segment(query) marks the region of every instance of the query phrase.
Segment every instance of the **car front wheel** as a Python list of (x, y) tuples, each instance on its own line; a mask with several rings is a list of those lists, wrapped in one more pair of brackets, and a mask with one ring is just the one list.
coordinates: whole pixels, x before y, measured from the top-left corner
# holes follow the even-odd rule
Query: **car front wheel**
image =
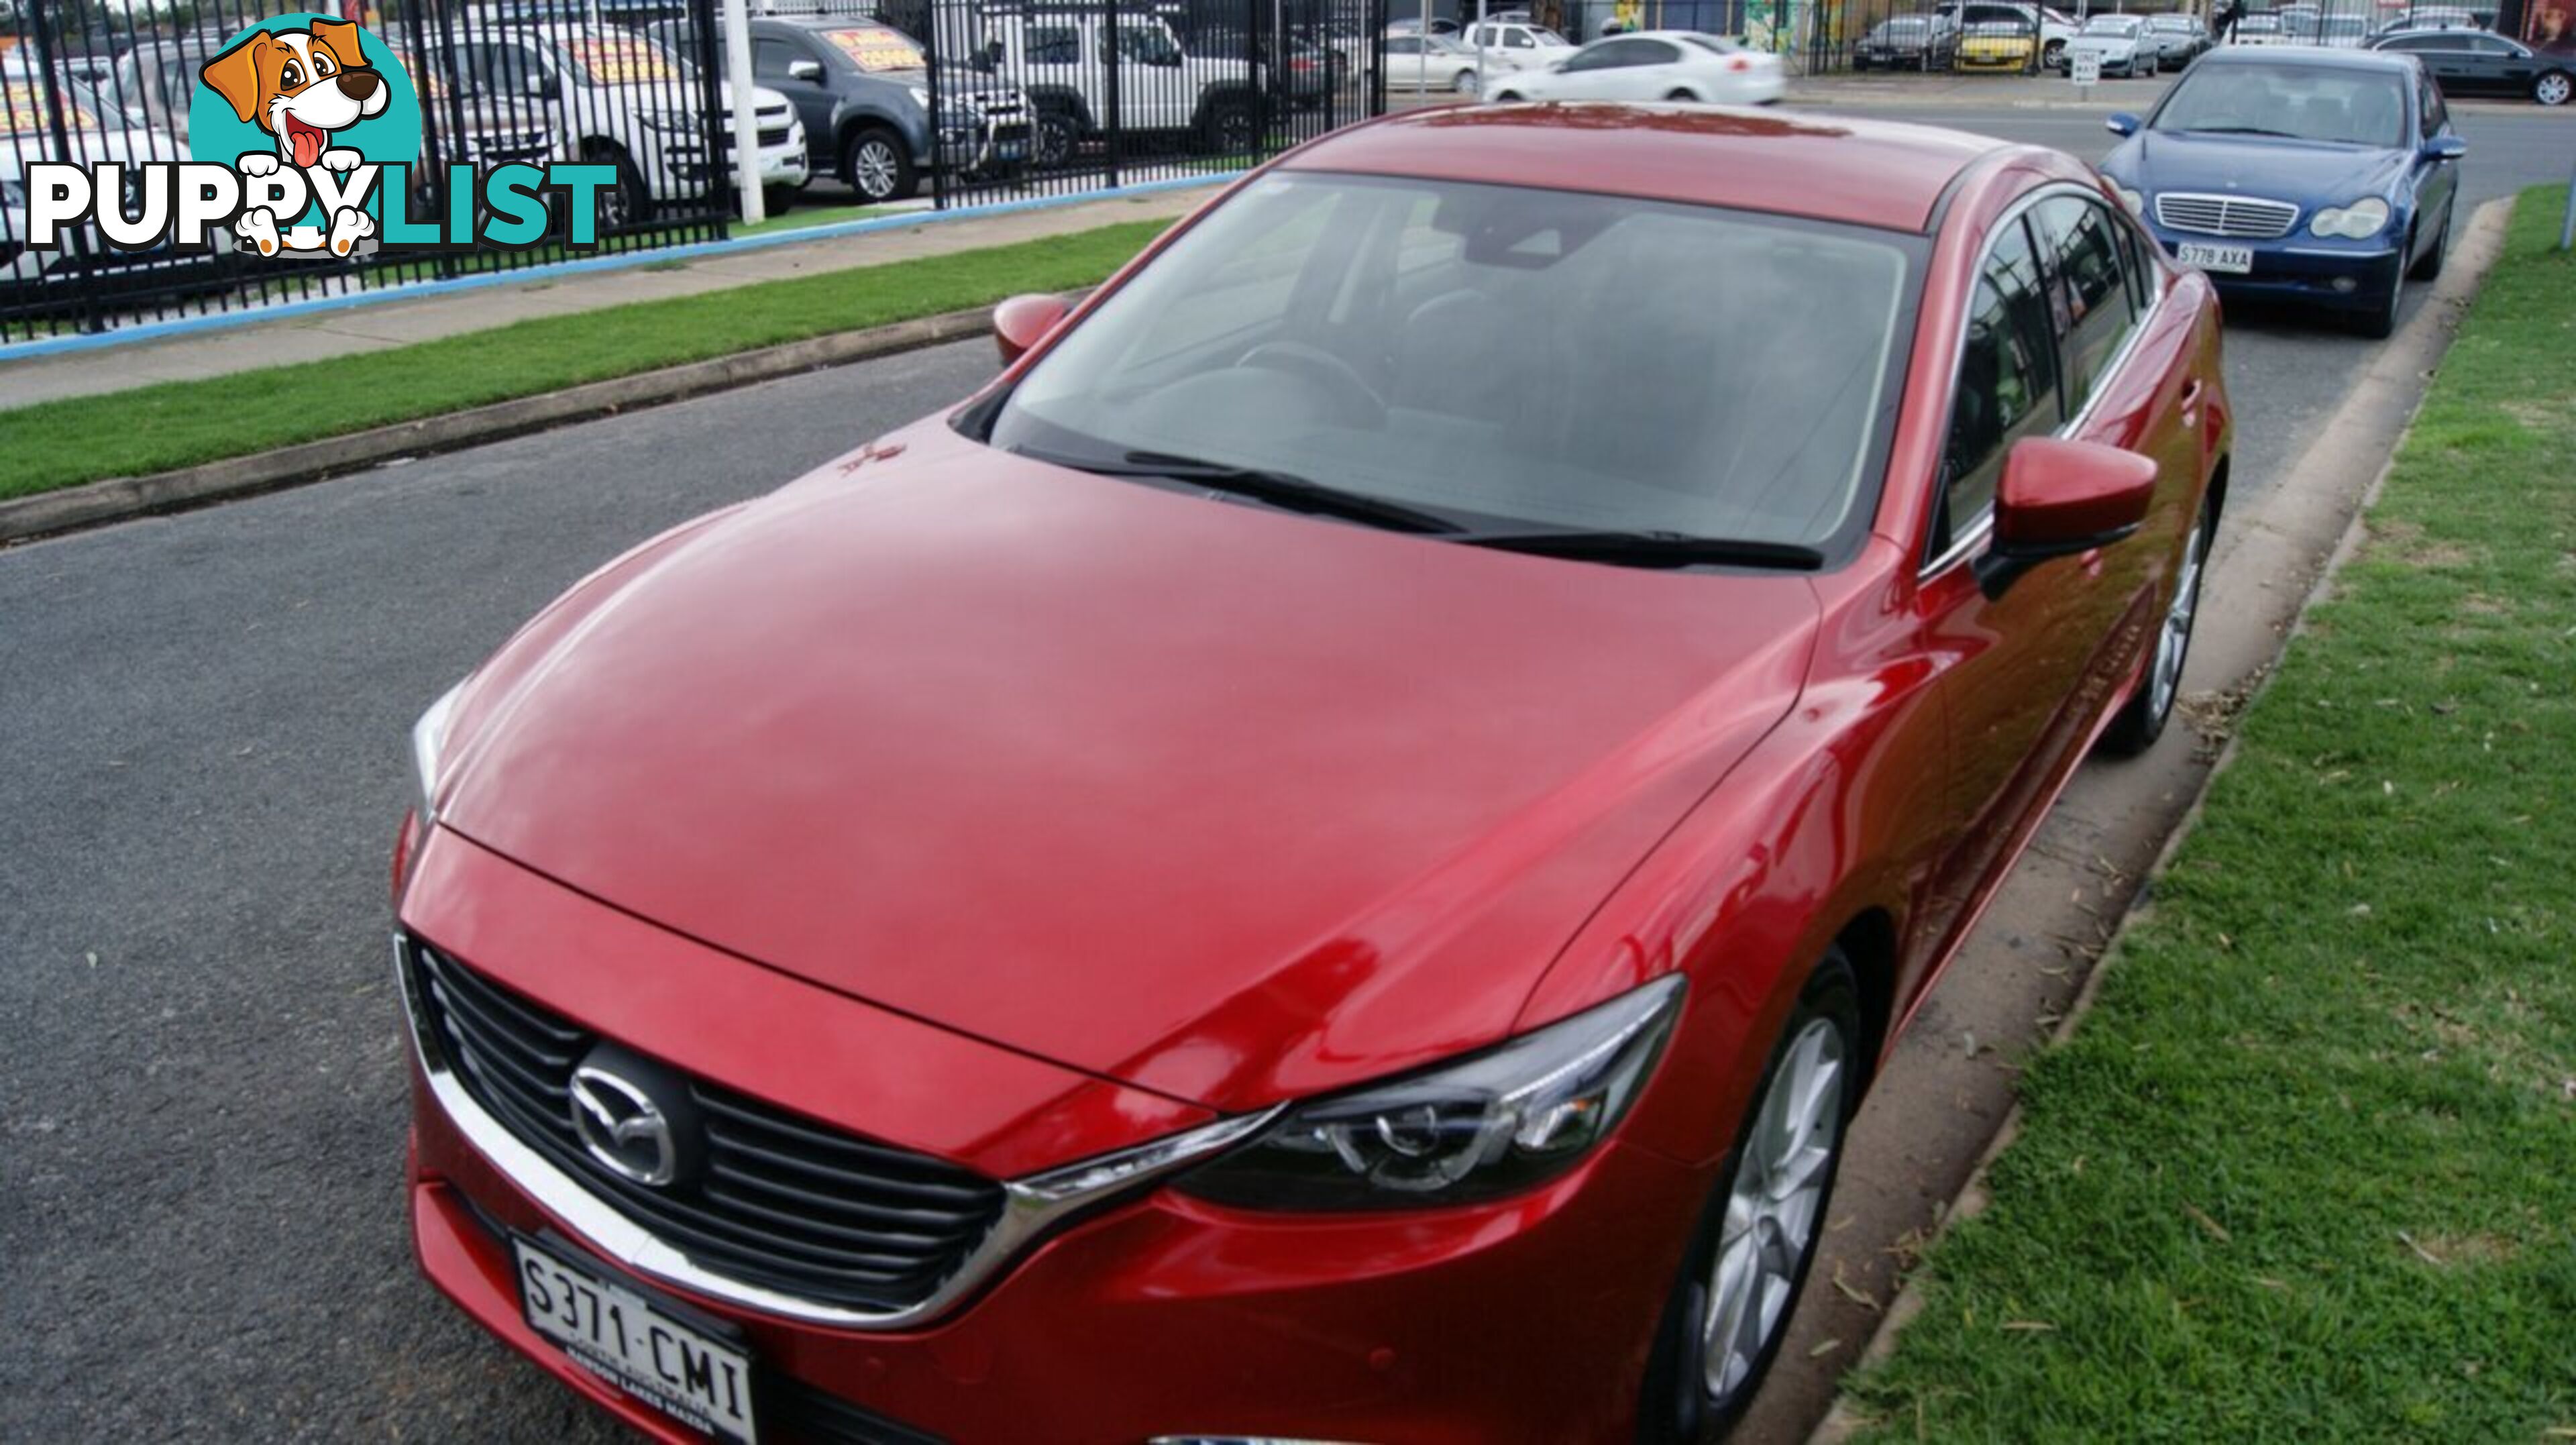
[(842, 179), (868, 204), (907, 199), (914, 193), (916, 178), (907, 150), (889, 130), (869, 129), (854, 133), (844, 147), (841, 166)]
[(2576, 82), (2567, 73), (2554, 71), (2540, 76), (2534, 83), (2533, 98), (2540, 105), (2550, 107), (2563, 106), (2576, 92)]
[(2159, 629), (2145, 679), (2102, 737), (2103, 750), (2123, 757), (2142, 753), (2158, 740), (2171, 716), (2192, 639), (2206, 566), (2215, 531), (2214, 502), (2205, 497), (2184, 551), (2172, 599)]
[(1777, 1355), (1796, 1298), (1815, 1257), (1862, 1072), (1859, 992), (1852, 965), (1837, 947), (1819, 961), (1785, 1024), (1692, 1246), (1667, 1314), (1642, 1398), (1640, 1438), (1655, 1445), (1692, 1441), (1712, 1425), (1722, 1429), (1739, 1419)]
[(1452, 87), (1454, 92), (1463, 95), (1473, 95), (1477, 93), (1479, 82), (1478, 73), (1471, 68), (1458, 73)]

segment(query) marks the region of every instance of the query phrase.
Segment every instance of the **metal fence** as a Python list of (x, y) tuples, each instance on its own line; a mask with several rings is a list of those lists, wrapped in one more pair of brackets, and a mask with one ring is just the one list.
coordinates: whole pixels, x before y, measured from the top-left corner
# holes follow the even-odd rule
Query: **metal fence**
[(1131, 184), (1239, 168), (1386, 108), (1381, 53), (1385, 0), (1005, 0), (896, 0), (888, 12), (917, 26), (931, 53), (930, 110), (936, 117), (931, 169), (938, 204), (947, 205)]
[[(221, 232), (212, 251), (117, 250), (92, 227), (75, 228), (59, 250), (38, 253), (23, 246), (25, 170), (36, 161), (127, 164), (128, 214), (141, 213), (130, 167), (139, 162), (189, 160), (203, 68), (240, 32), (271, 15), (324, 9), (327, 0), (191, 0), (160, 6), (92, 0), (34, 0), (0, 7), (0, 240), (0, 343), (277, 304), (405, 283), (541, 264), (574, 255), (560, 240), (560, 215), (541, 245), (513, 248), (474, 244), (392, 250), (364, 240), (344, 259), (321, 253), (260, 256)], [(705, 10), (712, 0), (674, 0), (647, 8), (540, 0), (397, 0), (381, 8), (350, 5), (418, 97), (421, 132), (408, 211), (416, 217), (446, 216), (448, 165), (587, 160), (615, 165), (619, 184), (602, 200), (595, 255), (723, 237), (731, 197), (729, 136), (711, 51), (670, 52), (630, 26), (645, 19)], [(386, 56), (366, 54), (381, 74)]]
[[(723, 28), (710, 0), (0, 0), (0, 343), (325, 297), (372, 288), (723, 238), (736, 203)], [(1235, 169), (1385, 108), (1382, 0), (750, 0), (758, 138), (769, 209), (791, 206), (809, 175), (819, 198), (951, 206), (1064, 193)], [(409, 215), (446, 217), (450, 163), (581, 161), (615, 166), (618, 183), (601, 197), (598, 246), (577, 253), (563, 242), (560, 193), (549, 198), (554, 228), (539, 246), (384, 247), (366, 240), (351, 254), (258, 255), (221, 234), (213, 251), (120, 250), (83, 225), (55, 252), (22, 245), (27, 165), (188, 160), (201, 71), (243, 30), (273, 14), (342, 11), (390, 51), (420, 101), (421, 131)]]

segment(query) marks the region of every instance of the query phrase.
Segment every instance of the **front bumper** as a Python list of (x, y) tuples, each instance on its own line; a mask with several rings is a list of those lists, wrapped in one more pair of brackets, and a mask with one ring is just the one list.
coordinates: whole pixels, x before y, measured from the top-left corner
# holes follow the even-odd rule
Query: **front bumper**
[[(921, 1322), (883, 1331), (804, 1324), (626, 1269), (478, 1150), (440, 1104), (416, 1048), (408, 1199), (421, 1270), (470, 1316), (583, 1395), (662, 1441), (699, 1438), (585, 1371), (521, 1320), (507, 1232), (551, 1233), (586, 1255), (593, 1270), (738, 1329), (762, 1376), (759, 1398), (778, 1438), (837, 1438), (808, 1421), (852, 1409), (930, 1437), (961, 1441), (1135, 1442), (1173, 1434), (1380, 1442), (1548, 1442), (1624, 1438), (1663, 1303), (1710, 1180), (1701, 1172), (1614, 1140), (1568, 1175), (1529, 1195), (1469, 1208), (1361, 1215), (1272, 1214), (1213, 1206), (1161, 1187), (1119, 1201), (1025, 1245), (971, 1295)], [(987, 1052), (995, 1076), (1032, 1067), (1015, 1056), (907, 1020), (894, 1028), (871, 1009), (667, 935), (443, 837), (430, 846), (404, 912), (406, 925), (547, 994), (545, 1004), (680, 1066), (785, 1103), (815, 1099), (811, 1073), (852, 1066), (808, 1056), (795, 1039), (845, 1034), (874, 1067), (950, 1080)], [(843, 1097), (830, 1122), (908, 1144), (946, 1125), (922, 1121), (924, 1098)], [(1011, 1142), (957, 1151), (952, 1161), (980, 1168), (1017, 1150), (1018, 1166), (1065, 1162), (1043, 1155), (1073, 1107), (1053, 1104)], [(977, 1129), (1012, 1109), (965, 1098)], [(930, 1052), (917, 1070), (898, 1056), (909, 1038)], [(697, 983), (693, 998), (671, 998), (673, 981)], [(732, 1072), (719, 1075), (708, 1061), (731, 1050)]]
[(2206, 272), (2223, 297), (2285, 302), (2340, 310), (2369, 311), (2383, 303), (2403, 267), (2402, 247), (2389, 243), (2396, 226), (2368, 241), (2339, 241), (2314, 237), (2302, 229), (2274, 241), (2253, 241), (2215, 237), (2169, 229), (2149, 219), (2147, 228), (2171, 255), (2182, 244), (2241, 245), (2252, 250), (2252, 270), (2246, 273)]

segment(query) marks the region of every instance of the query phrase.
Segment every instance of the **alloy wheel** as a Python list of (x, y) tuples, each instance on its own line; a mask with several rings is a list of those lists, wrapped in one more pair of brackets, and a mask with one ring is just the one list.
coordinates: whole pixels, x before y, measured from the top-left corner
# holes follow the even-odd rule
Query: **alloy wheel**
[(889, 199), (896, 190), (900, 165), (892, 145), (879, 136), (861, 140), (853, 152), (850, 165), (852, 186), (866, 199), (872, 202)]
[(2576, 83), (2566, 74), (2553, 72), (2540, 78), (2534, 88), (2535, 101), (2544, 106), (2558, 106), (2568, 102), (2572, 93), (2576, 93)]
[(2160, 629), (2150, 682), (2149, 708), (2159, 720), (2168, 714), (2174, 703), (2190, 645), (2209, 540), (2209, 527), (2197, 525), (2187, 546), (2173, 599)]
[(1723, 1402), (1750, 1379), (1785, 1320), (1806, 1260), (1816, 1241), (1822, 1202), (1841, 1144), (1840, 1128), (1847, 1076), (1844, 1033), (1834, 1019), (1811, 1018), (1789, 1044), (1764, 1093), (1732, 1181), (1710, 1281), (1702, 1332), (1703, 1383), (1711, 1398)]

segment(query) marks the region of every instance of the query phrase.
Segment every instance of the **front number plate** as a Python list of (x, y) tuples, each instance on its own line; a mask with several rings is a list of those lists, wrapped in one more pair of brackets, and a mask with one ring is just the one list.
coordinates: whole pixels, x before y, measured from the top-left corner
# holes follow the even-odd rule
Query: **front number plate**
[(533, 1328), (564, 1347), (571, 1360), (694, 1429), (748, 1445), (755, 1441), (749, 1356), (656, 1308), (650, 1302), (525, 1239), (513, 1239), (524, 1317)]
[(2175, 248), (2176, 259), (2183, 264), (2211, 271), (2243, 274), (2252, 271), (2253, 253), (2251, 247), (2183, 243)]

